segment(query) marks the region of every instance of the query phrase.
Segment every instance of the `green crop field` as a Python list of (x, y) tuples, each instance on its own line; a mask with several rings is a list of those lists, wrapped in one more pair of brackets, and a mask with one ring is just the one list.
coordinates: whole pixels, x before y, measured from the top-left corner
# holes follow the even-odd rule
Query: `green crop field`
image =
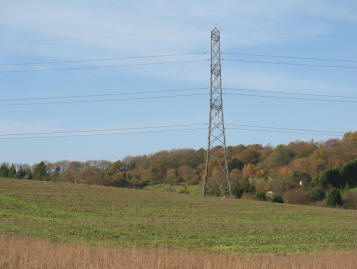
[(204, 198), (197, 196), (151, 190), (135, 190), (96, 186), (4, 179), (0, 179), (0, 234), (16, 235), (29, 238), (49, 239), (53, 241), (124, 247), (138, 246), (143, 247), (167, 247), (177, 249), (189, 249), (219, 252), (252, 253), (292, 253), (330, 251), (355, 250), (357, 246), (357, 211), (349, 210), (278, 204), (256, 201), (209, 197)]
[(184, 185), (186, 184), (179, 185), (161, 184), (157, 184), (155, 185), (150, 185), (144, 188), (144, 190), (156, 191), (163, 192), (170, 192), (183, 193), (187, 194), (191, 196), (202, 196), (202, 186), (198, 185)]

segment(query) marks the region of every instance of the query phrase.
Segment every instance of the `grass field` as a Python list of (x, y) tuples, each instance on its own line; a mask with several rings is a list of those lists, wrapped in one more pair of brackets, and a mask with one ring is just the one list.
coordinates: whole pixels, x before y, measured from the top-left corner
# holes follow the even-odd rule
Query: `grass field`
[(0, 268), (19, 269), (50, 269), (54, 268), (97, 269), (107, 268), (134, 269), (153, 269), (173, 269), (177, 268), (184, 269), (230, 269), (234, 268), (245, 269), (299, 269), (303, 268), (316, 269), (353, 269), (357, 268), (357, 253), (336, 253), (285, 255), (240, 255), (220, 253), (210, 253), (186, 251), (179, 251), (164, 249), (139, 249), (135, 248), (125, 249), (121, 249), (102, 247), (92, 247), (80, 245), (52, 243), (44, 240), (29, 240), (4, 236), (0, 236)]
[(135, 190), (96, 186), (4, 179), (0, 179), (0, 234), (13, 235), (27, 238), (46, 239), (57, 242), (69, 243), (126, 248), (133, 247), (167, 248), (177, 250), (191, 250), (221, 253), (228, 252), (245, 254), (274, 253), (297, 253), (353, 251), (357, 248), (357, 211), (270, 203), (247, 200), (229, 199), (210, 197), (205, 198), (175, 193), (144, 190)]

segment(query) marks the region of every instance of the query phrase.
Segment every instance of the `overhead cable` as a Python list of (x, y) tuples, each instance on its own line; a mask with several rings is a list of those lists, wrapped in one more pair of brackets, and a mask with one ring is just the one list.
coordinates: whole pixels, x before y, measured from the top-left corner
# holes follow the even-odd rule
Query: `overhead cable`
[(228, 126), (239, 126), (253, 128), (271, 129), (280, 130), (290, 131), (303, 132), (321, 133), (330, 134), (337, 134), (342, 135), (346, 132), (338, 131), (325, 130), (307, 129), (291, 128), (281, 127), (271, 126), (253, 125), (237, 123), (228, 123)]
[(208, 53), (206, 52), (201, 52), (197, 53), (185, 53), (165, 54), (151, 55), (145, 56), (141, 56), (123, 57), (119, 58), (115, 57), (107, 58), (94, 58), (90, 59), (72, 60), (53, 61), (41, 62), (37, 62), (15, 63), (0, 63), (0, 66), (11, 66), (32, 65), (44, 65), (53, 64), (74, 63), (82, 63), (93, 62), (114, 61), (130, 60), (137, 59), (155, 58), (168, 57), (186, 56), (191, 55), (189, 56), (196, 55), (204, 55)]
[(83, 133), (99, 132), (103, 132), (122, 131), (145, 130), (150, 129), (155, 129), (168, 128), (177, 127), (198, 126), (202, 126), (208, 125), (205, 123), (190, 123), (186, 124), (178, 124), (164, 125), (154, 126), (132, 127), (122, 128), (100, 129), (78, 130), (58, 131), (35, 132), (19, 133), (0, 133), (0, 137), (9, 136), (21, 136), (41, 135), (62, 134)]
[(123, 135), (127, 134), (144, 133), (159, 133), (170, 132), (191, 131), (202, 130), (206, 130), (206, 128), (204, 127), (200, 127), (196, 128), (184, 128), (162, 129), (141, 130), (131, 131), (121, 131), (109, 132), (91, 133), (69, 134), (60, 135), (40, 136), (22, 136), (4, 137), (0, 137), (0, 140), (8, 140), (27, 139), (38, 139), (57, 138), (78, 137), (94, 136), (115, 135)]
[(58, 71), (79, 70), (101, 69), (126, 67), (143, 66), (158, 65), (173, 64), (186, 63), (203, 62), (207, 62), (210, 60), (208, 59), (189, 59), (191, 60), (174, 61), (162, 62), (140, 63), (132, 64), (110, 65), (88, 66), (71, 67), (55, 68), (30, 69), (23, 69), (15, 70), (17, 69), (9, 70), (0, 70), (0, 73), (16, 73), (33, 72), (37, 72)]
[(223, 55), (239, 55), (246, 56), (259, 57), (278, 58), (286, 59), (305, 60), (319, 61), (338, 62), (346, 62), (357, 63), (357, 60), (350, 59), (330, 58), (309, 57), (292, 56), (282, 55), (280, 55), (262, 54), (234, 52), (230, 53), (231, 52), (225, 53), (227, 52), (222, 52)]
[(238, 91), (248, 91), (266, 93), (282, 94), (289, 95), (295, 95), (308, 96), (323, 97), (336, 98), (353, 99), (357, 99), (357, 96), (350, 96), (336, 95), (318, 94), (312, 93), (308, 93), (293, 91), (284, 91), (272, 90), (256, 89), (238, 88), (224, 87), (224, 89)]
[(247, 128), (228, 128), (226, 129), (232, 130), (249, 131), (254, 132), (273, 133), (280, 133), (278, 134), (284, 133), (289, 134), (308, 135), (327, 136), (341, 137), (344, 135), (333, 133), (331, 134), (327, 133), (323, 133), (305, 132), (288, 131), (282, 130), (272, 130)]
[(231, 59), (225, 58), (227, 59), (222, 59), (222, 61), (231, 62), (237, 62), (256, 63), (266, 64), (283, 65), (297, 66), (312, 67), (330, 68), (345, 69), (357, 69), (357, 66), (337, 65), (332, 65), (316, 64), (300, 63), (288, 62), (284, 62), (264, 61), (256, 60), (236, 59)]
[(36, 102), (22, 103), (0, 104), (0, 109), (1, 107), (18, 106), (23, 106), (42, 105), (63, 104), (84, 103), (91, 103), (112, 102), (117, 101), (138, 100), (142, 100), (153, 99), (151, 100), (166, 98), (186, 97), (199, 96), (207, 96), (207, 93), (195, 93), (191, 94), (187, 94), (167, 95), (153, 96), (137, 97), (117, 98), (105, 99), (83, 100), (67, 101), (45, 102), (40, 102), (34, 103)]
[[(95, 97), (99, 97), (116, 96), (127, 95), (148, 94), (160, 93), (167, 92), (188, 91), (206, 90), (209, 88), (205, 87), (200, 87), (202, 88), (182, 88), (174, 89), (152, 90), (148, 90), (144, 91), (125, 89), (127, 90), (120, 90), (123, 91), (118, 93), (96, 94), (77, 95), (57, 96), (36, 97), (20, 98), (14, 98), (0, 99), (0, 102), (27, 101), (41, 100), (62, 99), (82, 98)], [(116, 89), (110, 89), (113, 91)]]
[(236, 96), (256, 97), (262, 98), (279, 99), (293, 100), (308, 101), (316, 101), (327, 102), (346, 103), (357, 103), (357, 100), (346, 100), (330, 99), (314, 98), (310, 98), (286, 96), (282, 96), (266, 95), (251, 94), (233, 93), (223, 93), (223, 95)]

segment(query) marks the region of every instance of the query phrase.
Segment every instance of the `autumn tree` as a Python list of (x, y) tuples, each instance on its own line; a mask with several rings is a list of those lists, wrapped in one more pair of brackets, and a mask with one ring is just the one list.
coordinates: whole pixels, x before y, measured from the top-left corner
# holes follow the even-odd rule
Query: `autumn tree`
[(287, 147), (283, 145), (278, 145), (273, 151), (270, 157), (271, 163), (272, 161), (272, 166), (275, 167), (282, 166), (288, 164), (292, 159), (294, 155), (292, 151)]

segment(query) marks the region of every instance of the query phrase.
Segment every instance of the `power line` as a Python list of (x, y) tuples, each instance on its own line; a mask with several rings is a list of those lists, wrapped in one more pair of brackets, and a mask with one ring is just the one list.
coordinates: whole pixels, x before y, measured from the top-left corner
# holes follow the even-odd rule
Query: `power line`
[(188, 131), (205, 130), (207, 129), (202, 127), (200, 128), (188, 128), (176, 129), (178, 128), (172, 129), (155, 130), (141, 131), (136, 131), (116, 132), (101, 133), (83, 134), (64, 135), (46, 136), (33, 136), (13, 137), (0, 137), (0, 140), (8, 140), (29, 139), (41, 139), (46, 138), (44, 139), (51, 138), (57, 138), (78, 137), (94, 136), (113, 135), (127, 134), (142, 133), (158, 133), (171, 132)]
[(328, 133), (323, 133), (305, 132), (296, 132), (292, 131), (276, 130), (264, 130), (260, 129), (244, 128), (226, 128), (230, 130), (250, 131), (254, 132), (273, 133), (282, 133), (291, 134), (308, 135), (327, 136), (334, 136), (341, 137), (344, 135), (339, 135), (335, 133), (330, 134)]
[[(142, 36), (162, 35), (164, 34), (173, 35), (189, 33), (202, 33), (207, 31), (204, 29), (196, 29), (194, 30), (186, 30), (162, 32), (149, 32), (134, 34), (126, 34), (120, 33), (120, 37), (116, 32), (111, 35), (105, 36), (85, 36), (85, 35), (73, 37), (63, 38), (50, 38), (44, 39), (22, 40), (19, 41), (15, 40), (6, 40), (1, 44), (21, 44), (44, 43), (50, 43), (68, 41), (94, 40), (121, 40), (124, 38)], [(279, 33), (269, 33), (253, 30), (252, 29), (246, 30), (241, 30), (237, 31), (232, 29), (222, 29), (226, 32), (237, 33), (253, 33), (258, 35), (271, 36), (287, 36), (298, 37), (305, 36), (308, 34), (304, 33), (283, 32)], [(357, 38), (357, 36), (348, 35), (350, 36), (342, 35), (337, 35), (331, 36), (327, 34), (315, 34), (312, 37), (321, 38), (325, 38), (332, 39), (330, 38), (349, 39), (353, 39)], [(312, 33), (310, 34), (310, 38)]]
[(242, 53), (238, 52), (230, 53), (223, 52), (222, 54), (227, 55), (239, 55), (248, 56), (259, 57), (278, 58), (288, 59), (307, 60), (320, 61), (339, 62), (346, 62), (357, 63), (357, 60), (344, 59), (334, 58), (328, 58), (310, 57), (306, 57), (279, 55), (264, 54), (246, 53)]
[(0, 73), (10, 73), (35, 72), (56, 71), (76, 70), (95, 69), (107, 68), (128, 67), (139, 66), (160, 65), (168, 64), (185, 63), (202, 62), (206, 62), (210, 60), (208, 59), (192, 59), (190, 60), (177, 61), (159, 62), (144, 63), (130, 64), (115, 65), (97, 66), (90, 66), (74, 67), (54, 68), (33, 69), (12, 70), (0, 70)]
[[(57, 96), (34, 97), (26, 98), (16, 98), (0, 99), (0, 102), (26, 101), (42, 100), (63, 99), (74, 99), (81, 98), (98, 97), (119, 96), (126, 95), (149, 94), (183, 91), (193, 91), (208, 90), (208, 87), (203, 87), (199, 88), (183, 88), (173, 89), (151, 90), (144, 91), (132, 90), (126, 89), (125, 92), (116, 93), (96, 94), (79, 95)], [(296, 92), (288, 91), (284, 91), (266, 90), (256, 89), (236, 88), (226, 87), (225, 90), (256, 92), (267, 93), (295, 95), (307, 96), (326, 97), (334, 98), (357, 99), (357, 96), (328, 95), (324, 94), (317, 94)], [(315, 98), (308, 99), (309, 100), (320, 100)], [(97, 100), (84, 100), (87, 101), (94, 102)], [(21, 104), (9, 104), (12, 105), (23, 105)], [(46, 104), (54, 104), (52, 103), (43, 103)], [(231, 93), (225, 93), (229, 95)], [(117, 100), (115, 99), (109, 99), (112, 100)], [(29, 103), (32, 104), (37, 104), (35, 103)], [(335, 101), (334, 99), (330, 101)]]
[(205, 93), (192, 93), (194, 94), (171, 95), (167, 95), (144, 97), (135, 97), (121, 98), (103, 99), (87, 100), (67, 101), (49, 102), (29, 103), (22, 103), (6, 104), (2, 104), (0, 107), (17, 106), (21, 106), (42, 105), (63, 104), (84, 103), (94, 103), (119, 101), (136, 100), (156, 99), (169, 98), (183, 97), (202, 96), (206, 96), (209, 94)]
[[(183, 124), (167, 125), (155, 126), (137, 127), (129, 128), (107, 129), (76, 130), (68, 131), (37, 132), (27, 133), (16, 133), (0, 134), (0, 140), (34, 139), (38, 139), (76, 137), (89, 136), (112, 135), (142, 133), (165, 132), (191, 131), (196, 130), (206, 130), (206, 127), (193, 127), (194, 126), (207, 126), (207, 123), (200, 123), (194, 124)], [(308, 129), (294, 129), (288, 128), (241, 124), (229, 124), (227, 130), (236, 130), (269, 133), (281, 133), (294, 134), (307, 135), (330, 136), (335, 136), (342, 137), (344, 133), (333, 131), (323, 131)], [(237, 126), (248, 127), (244, 128), (229, 127), (231, 126)], [(187, 127), (192, 126), (192, 128), (177, 128), (180, 127)], [(265, 128), (271, 128), (269, 129), (263, 129)]]
[(42, 62), (38, 62), (16, 63), (0, 63), (0, 66), (11, 66), (32, 65), (36, 65), (53, 64), (74, 63), (82, 63), (93, 62), (114, 61), (138, 59), (154, 58), (169, 57), (183, 56), (194, 55), (204, 55), (208, 53), (206, 52), (201, 52), (197, 53), (186, 53), (164, 54), (155, 55), (143, 56), (136, 56), (130, 57), (112, 58), (114, 57), (108, 58), (96, 58), (92, 59), (72, 60), (54, 61)]
[(168, 128), (177, 127), (198, 126), (205, 126), (208, 124), (204, 123), (193, 123), (189, 124), (177, 124), (165, 125), (153, 126), (135, 127), (123, 128), (101, 129), (77, 130), (63, 131), (38, 132), (24, 133), (9, 133), (1, 134), (0, 132), (0, 137), (13, 136), (22, 136), (41, 135), (62, 134), (82, 133), (101, 132), (123, 131), (141, 130), (154, 129)]
[(111, 39), (115, 39), (122, 40), (124, 36), (125, 37), (140, 36), (148, 35), (150, 36), (154, 35), (171, 34), (179, 34), (191, 32), (199, 32), (197, 31), (192, 31), (194, 30), (189, 31), (185, 30), (186, 31), (181, 31), (159, 32), (148, 32), (137, 34), (126, 34), (120, 33), (119, 37), (115, 33), (109, 36), (78, 36), (74, 38), (69, 37), (67, 38), (62, 38), (42, 39), (26, 40), (20, 41), (16, 41), (10, 40), (2, 42), (2, 44), (13, 44), (20, 43), (24, 44), (29, 43), (29, 44), (34, 43), (42, 43), (64, 41), (70, 41), (91, 40), (96, 40)]
[(295, 63), (284, 62), (264, 61), (255, 60), (235, 59), (222, 59), (223, 61), (230, 62), (237, 62), (256, 63), (268, 64), (283, 65), (297, 66), (316, 67), (328, 68), (347, 69), (357, 69), (357, 66), (353, 66), (333, 65), (329, 65), (315, 64)]
[(268, 90), (254, 89), (236, 88), (231, 88), (227, 87), (223, 89), (241, 91), (247, 91), (258, 92), (267, 93), (265, 92), (271, 93), (275, 93), (293, 95), (311, 96), (322, 97), (339, 98), (352, 99), (357, 99), (357, 96), (349, 96), (335, 95), (319, 94), (307, 93), (303, 93), (294, 91), (284, 91)]
[(228, 125), (233, 126), (239, 126), (253, 128), (271, 129), (280, 130), (290, 131), (307, 132), (319, 133), (330, 134), (337, 134), (342, 135), (346, 132), (337, 131), (325, 130), (307, 129), (291, 128), (280, 127), (270, 126), (252, 125), (236, 123), (228, 123)]
[(257, 97), (263, 98), (280, 99), (294, 100), (309, 101), (318, 101), (327, 102), (346, 103), (357, 103), (357, 99), (356, 101), (350, 100), (344, 100), (330, 99), (312, 98), (295, 97), (279, 96), (267, 95), (249, 94), (231, 93), (224, 93), (224, 95), (237, 96)]
[[(79, 100), (72, 100), (44, 102), (13, 103), (4, 103), (0, 105), (0, 107), (21, 106), (45, 105), (62, 104), (90, 103), (114, 102), (117, 101), (140, 100), (152, 100), (166, 98), (188, 97), (199, 96), (207, 96), (209, 93), (194, 93), (190, 94), (163, 95), (154, 96), (134, 97), (119, 98), (103, 99)], [(298, 97), (286, 96), (266, 95), (252, 94), (234, 93), (226, 92), (222, 95), (235, 96), (239, 96), (254, 97), (276, 99), (296, 100), (305, 101), (320, 101), (325, 102), (348, 103), (357, 103), (357, 100), (349, 100), (327, 99), (318, 98)], [(129, 94), (152, 94), (152, 93), (176, 91), (177, 90), (161, 90), (163, 91), (143, 92), (137, 92), (117, 94), (100, 94), (90, 95), (70, 96), (66, 96), (30, 98), (27, 100), (47, 100), (56, 99), (75, 98), (98, 97), (117, 96)], [(190, 89), (182, 89), (186, 91), (189, 90), (205, 90), (208, 88), (194, 88)], [(1, 102), (12, 101), (17, 99), (4, 99), (0, 101)], [(240, 91), (246, 89), (225, 88), (228, 89)], [(16, 100), (24, 100), (22, 97)]]
[(41, 100), (62, 99), (80, 98), (95, 97), (117, 96), (124, 95), (148, 94), (167, 92), (186, 91), (206, 90), (209, 88), (205, 87), (201, 87), (203, 88), (184, 88), (178, 89), (156, 90), (145, 91), (131, 90), (124, 90), (128, 92), (124, 92), (120, 93), (96, 94), (81, 95), (59, 96), (51, 96), (44, 97), (22, 98), (16, 98), (0, 99), (0, 102), (19, 101), (24, 101)]
[[(50, 102), (39, 102), (19, 103), (1, 104), (0, 107), (21, 106), (45, 105), (64, 104), (90, 103), (94, 103), (113, 102), (117, 101), (140, 100), (151, 100), (167, 98), (187, 97), (200, 96), (207, 96), (209, 93), (194, 93), (190, 94), (164, 95), (154, 96), (134, 97), (119, 98), (103, 99), (79, 100), (60, 101)], [(316, 98), (292, 97), (284, 96), (264, 95), (254, 94), (232, 93), (227, 93), (227, 92), (222, 95), (235, 96), (239, 96), (254, 97), (276, 99), (296, 100), (305, 101), (320, 101), (325, 102), (348, 103), (357, 103), (357, 100), (346, 100), (328, 99)], [(90, 95), (84, 96), (81, 97), (90, 97)], [(104, 94), (98, 96), (106, 96)], [(121, 95), (119, 94), (111, 94), (114, 95)], [(57, 98), (62, 98), (61, 96)]]

